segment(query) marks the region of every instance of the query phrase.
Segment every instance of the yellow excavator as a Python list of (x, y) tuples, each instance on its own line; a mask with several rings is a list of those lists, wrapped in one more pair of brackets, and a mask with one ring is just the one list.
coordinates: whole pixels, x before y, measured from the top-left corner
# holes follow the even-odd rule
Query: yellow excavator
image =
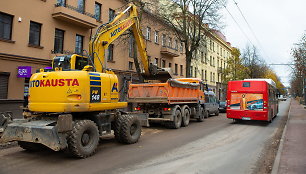
[(119, 142), (129, 144), (137, 142), (141, 134), (141, 125), (147, 124), (147, 114), (135, 114), (119, 111), (118, 109), (127, 107), (127, 102), (119, 102), (118, 78), (111, 70), (107, 70), (105, 66), (104, 54), (109, 45), (127, 30), (132, 29), (139, 53), (143, 69), (142, 75), (144, 79), (167, 79), (171, 77), (168, 72), (153, 65), (150, 66), (143, 37), (141, 32), (137, 9), (135, 5), (129, 4), (127, 9), (118, 14), (111, 22), (102, 25), (97, 29), (96, 33), (91, 39), (89, 46), (89, 56), (75, 55), (56, 56), (53, 61), (53, 68), (51, 71), (42, 69), (37, 73), (33, 74), (30, 80), (28, 112), (24, 113), (24, 119), (12, 119), (4, 115), (0, 115), (0, 142), (17, 141), (20, 146), (26, 150), (35, 151), (47, 147), (56, 151), (67, 150), (76, 157), (85, 158), (94, 154), (98, 145), (100, 136), (108, 134), (113, 130), (115, 137)]

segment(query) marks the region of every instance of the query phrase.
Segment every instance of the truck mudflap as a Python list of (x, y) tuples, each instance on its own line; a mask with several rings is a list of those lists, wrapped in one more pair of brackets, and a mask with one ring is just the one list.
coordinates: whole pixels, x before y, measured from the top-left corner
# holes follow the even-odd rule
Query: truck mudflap
[(14, 119), (14, 120), (7, 124), (2, 126), (0, 129), (0, 143), (8, 142), (13, 141), (23, 141), (28, 142), (39, 143), (44, 145), (55, 151), (58, 151), (67, 147), (67, 144), (66, 139), (64, 134), (58, 133), (56, 125), (56, 121), (54, 120), (33, 120), (29, 121), (28, 119)]

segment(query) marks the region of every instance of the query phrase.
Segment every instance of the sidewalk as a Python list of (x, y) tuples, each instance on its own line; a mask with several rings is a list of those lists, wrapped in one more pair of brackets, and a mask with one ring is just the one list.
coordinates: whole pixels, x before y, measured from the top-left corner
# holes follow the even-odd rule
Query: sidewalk
[(297, 100), (292, 99), (291, 103), (291, 107), (289, 112), (289, 116), (287, 124), (285, 128), (281, 144), (280, 144), (278, 153), (273, 168), (272, 174), (306, 174), (306, 110), (303, 105), (300, 105)]

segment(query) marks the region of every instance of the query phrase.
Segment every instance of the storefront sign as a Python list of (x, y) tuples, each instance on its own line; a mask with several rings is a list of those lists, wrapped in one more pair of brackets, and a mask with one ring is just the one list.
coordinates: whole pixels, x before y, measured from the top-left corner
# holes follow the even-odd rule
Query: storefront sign
[(31, 76), (31, 66), (19, 66), (18, 69), (18, 73), (17, 77), (20, 78), (30, 78)]

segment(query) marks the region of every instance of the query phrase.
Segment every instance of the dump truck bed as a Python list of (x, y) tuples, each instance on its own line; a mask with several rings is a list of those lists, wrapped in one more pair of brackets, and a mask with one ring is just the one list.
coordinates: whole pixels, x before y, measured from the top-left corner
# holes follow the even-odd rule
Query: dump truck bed
[(139, 103), (166, 103), (170, 104), (189, 103), (197, 103), (199, 99), (199, 84), (179, 81), (174, 79), (171, 79), (164, 83), (150, 83), (134, 84), (130, 84), (128, 94), (128, 102)]

